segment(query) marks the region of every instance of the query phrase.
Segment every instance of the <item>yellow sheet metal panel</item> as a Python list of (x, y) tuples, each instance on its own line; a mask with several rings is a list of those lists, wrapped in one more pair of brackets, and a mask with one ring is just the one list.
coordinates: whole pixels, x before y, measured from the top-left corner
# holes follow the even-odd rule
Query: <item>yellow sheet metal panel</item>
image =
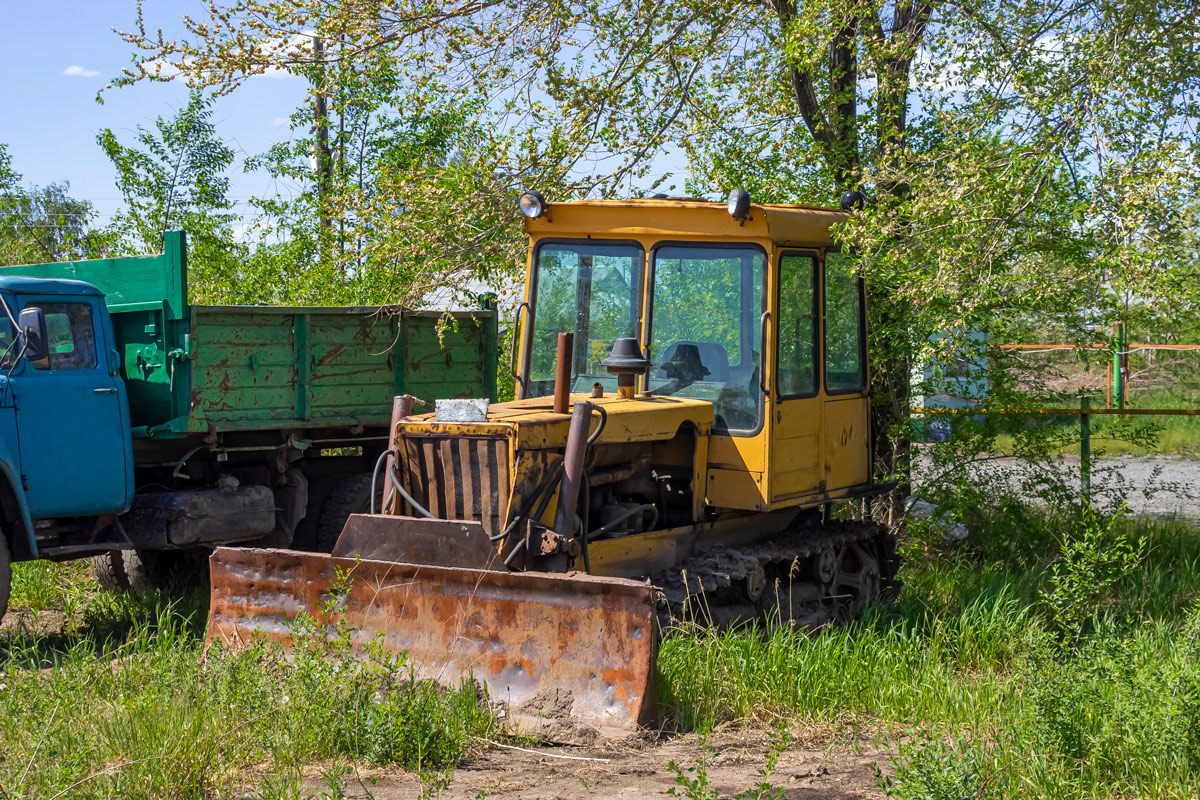
[(820, 451), (820, 437), (815, 431), (813, 435), (780, 438), (775, 441), (772, 457), (772, 470), (770, 474), (770, 496), (773, 501), (794, 497), (819, 491), (822, 478)]
[(767, 449), (770, 455), (769, 492), (772, 502), (820, 491), (824, 476), (821, 457), (821, 414), (823, 399), (819, 397), (787, 400), (779, 405), (780, 412), (771, 417), (771, 446)]
[(709, 452), (709, 463), (711, 467), (765, 472), (767, 467), (767, 458), (766, 453), (768, 433), (765, 426), (758, 434), (751, 436), (732, 436), (728, 434), (715, 433), (710, 437)]
[(610, 577), (640, 577), (668, 567), (692, 555), (700, 548), (713, 545), (736, 546), (753, 544), (766, 540), (783, 530), (795, 515), (789, 508), (779, 512), (753, 515), (731, 512), (713, 521), (613, 539), (598, 540), (590, 544), (590, 558), (593, 574)]
[[(492, 404), (488, 409), (488, 422), (438, 422), (432, 414), (414, 416), (398, 425), (400, 434), (425, 435), (501, 435), (516, 431), (518, 449), (535, 449), (564, 446), (571, 414), (554, 414), (551, 397)], [(671, 438), (683, 424), (691, 424), (703, 435), (707, 436), (713, 421), (713, 406), (705, 401), (664, 396), (638, 397), (632, 400), (620, 400), (614, 396), (596, 399), (581, 393), (571, 396), (572, 408), (574, 402), (587, 400), (605, 408), (609, 418), (600, 438), (600, 443), (654, 441)]]
[(753, 471), (729, 469), (709, 469), (706, 491), (708, 504), (716, 508), (725, 509), (766, 510), (768, 506), (764, 473), (760, 471)]
[(645, 199), (616, 201), (583, 201), (551, 203), (549, 215), (534, 219), (525, 219), (526, 230), (532, 238), (589, 235), (595, 238), (650, 238), (666, 240), (701, 236), (712, 241), (745, 241), (754, 239), (821, 246), (831, 243), (828, 231), (830, 225), (847, 220), (848, 214), (830, 209), (794, 206), (756, 204), (751, 206), (750, 218), (741, 225), (730, 216), (725, 203)]
[(825, 458), (826, 490), (832, 492), (842, 488), (868, 483), (870, 478), (870, 439), (869, 400), (863, 395), (827, 400), (825, 404)]

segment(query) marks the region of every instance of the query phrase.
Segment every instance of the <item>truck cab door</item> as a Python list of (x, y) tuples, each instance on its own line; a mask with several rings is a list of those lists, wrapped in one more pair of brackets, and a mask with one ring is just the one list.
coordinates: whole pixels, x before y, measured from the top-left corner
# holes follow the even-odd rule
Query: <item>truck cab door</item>
[(820, 260), (818, 254), (812, 251), (786, 250), (779, 255), (775, 304), (774, 356), (775, 372), (768, 388), (772, 395), (770, 428), (771, 432), (769, 493), (771, 503), (824, 490), (825, 485), (821, 456), (821, 427), (824, 400), (819, 396), (818, 341), (820, 308), (818, 282)]
[(23, 487), (32, 518), (84, 516), (125, 510), (132, 498), (132, 462), (129, 414), (123, 382), (119, 378), (112, 342), (112, 326), (98, 296), (25, 298), (21, 308), (40, 307), (45, 315), (49, 355), (37, 363), (22, 359), (14, 371), (9, 388), (15, 405)]

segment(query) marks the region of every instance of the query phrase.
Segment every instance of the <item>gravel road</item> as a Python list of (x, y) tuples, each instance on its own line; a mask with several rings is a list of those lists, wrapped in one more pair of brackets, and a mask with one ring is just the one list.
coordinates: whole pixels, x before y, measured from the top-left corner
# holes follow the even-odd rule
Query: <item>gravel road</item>
[[(1096, 503), (1123, 499), (1134, 515), (1173, 516), (1200, 519), (1200, 461), (1164, 456), (1147, 457), (1123, 456), (1093, 462), (1091, 483)], [(1017, 459), (999, 459), (975, 464), (970, 468), (978, 477), (995, 480), (997, 492), (1020, 492), (1025, 465)], [(1050, 465), (1078, 491), (1080, 462), (1078, 457), (1064, 457)], [(914, 470), (914, 490), (919, 496), (921, 484), (935, 478), (929, 459), (919, 455)]]

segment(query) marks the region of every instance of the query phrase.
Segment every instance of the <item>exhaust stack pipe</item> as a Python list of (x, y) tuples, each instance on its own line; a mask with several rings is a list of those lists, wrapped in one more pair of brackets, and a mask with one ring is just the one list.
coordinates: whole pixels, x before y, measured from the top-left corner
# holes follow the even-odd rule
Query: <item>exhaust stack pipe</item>
[(574, 334), (570, 332), (559, 332), (557, 342), (556, 376), (553, 409), (554, 413), (564, 414), (568, 412), (570, 388), (571, 364), (573, 353)]

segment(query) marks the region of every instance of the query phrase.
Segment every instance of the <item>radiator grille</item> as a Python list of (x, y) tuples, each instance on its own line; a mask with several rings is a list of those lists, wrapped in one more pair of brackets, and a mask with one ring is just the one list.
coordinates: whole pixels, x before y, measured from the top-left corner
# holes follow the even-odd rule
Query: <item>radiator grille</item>
[(442, 519), (479, 520), (490, 536), (500, 532), (509, 495), (508, 442), (505, 437), (464, 437), (404, 436), (403, 441), (405, 467), (403, 471), (406, 489), (434, 515)]

